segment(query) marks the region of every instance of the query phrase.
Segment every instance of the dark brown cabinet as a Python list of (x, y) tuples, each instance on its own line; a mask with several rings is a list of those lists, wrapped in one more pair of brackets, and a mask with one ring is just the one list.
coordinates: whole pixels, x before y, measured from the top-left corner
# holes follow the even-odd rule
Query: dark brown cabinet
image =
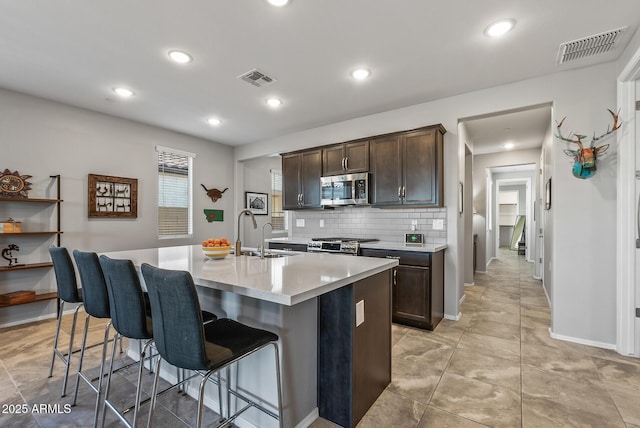
[(372, 205), (377, 206), (401, 206), (405, 205), (418, 206), (438, 207), (442, 206), (443, 189), (443, 136), (446, 131), (440, 124), (411, 131), (381, 136), (370, 141), (370, 161)]
[(392, 304), (392, 316), (393, 322), (425, 329), (433, 330), (444, 317), (444, 250), (432, 253), (427, 252), (372, 249), (363, 248), (362, 256), (395, 258), (399, 259), (399, 266), (395, 268), (393, 273)]
[(320, 208), (321, 193), (320, 192), (320, 178), (322, 174), (322, 157), (320, 148), (301, 152), (291, 153), (282, 155), (283, 186), (283, 208), (286, 210), (295, 210), (315, 208)]
[(322, 151), (323, 175), (325, 176), (345, 174), (349, 173), (368, 172), (369, 168), (369, 140), (364, 141), (356, 141), (323, 148)]

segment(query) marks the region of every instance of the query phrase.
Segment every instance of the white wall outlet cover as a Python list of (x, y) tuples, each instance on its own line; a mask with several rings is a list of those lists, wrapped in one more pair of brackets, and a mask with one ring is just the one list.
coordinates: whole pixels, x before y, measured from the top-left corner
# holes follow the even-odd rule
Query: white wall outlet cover
[(364, 304), (365, 304), (364, 300), (362, 300), (356, 303), (356, 327), (357, 327), (363, 323), (364, 323), (365, 319), (365, 313)]
[(301, 228), (305, 227), (305, 219), (296, 219), (296, 227)]
[(324, 227), (324, 219), (320, 219), (319, 222), (319, 227), (322, 228)]
[(433, 222), (433, 226), (432, 226), (434, 230), (443, 230), (444, 228), (444, 220), (442, 219), (434, 219)]
[(411, 225), (413, 226), (417, 226), (418, 222), (417, 220), (411, 220)]

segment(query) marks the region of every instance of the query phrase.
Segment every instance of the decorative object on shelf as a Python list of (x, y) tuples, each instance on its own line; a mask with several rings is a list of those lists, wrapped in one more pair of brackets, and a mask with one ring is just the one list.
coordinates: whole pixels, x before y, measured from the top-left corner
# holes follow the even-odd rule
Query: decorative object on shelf
[(0, 295), (0, 304), (5, 305), (14, 305), (32, 302), (36, 300), (36, 295), (35, 291), (20, 290), (18, 291), (7, 293)]
[(576, 178), (585, 179), (592, 177), (596, 173), (597, 167), (597, 155), (605, 152), (608, 148), (610, 144), (595, 146), (596, 142), (611, 134), (620, 128), (622, 123), (619, 120), (619, 112), (615, 114), (612, 110), (607, 109), (613, 118), (613, 125), (611, 129), (608, 127), (605, 133), (597, 137), (594, 135), (588, 148), (584, 148), (582, 140), (587, 137), (587, 135), (572, 133), (574, 139), (568, 138), (563, 136), (560, 129), (563, 124), (566, 117), (561, 120), (557, 125), (557, 131), (556, 138), (566, 142), (578, 145), (578, 150), (564, 150), (565, 154), (575, 160), (572, 169), (572, 173)]
[(223, 196), (223, 192), (224, 193), (229, 189), (227, 188), (223, 189), (225, 190), (220, 191), (219, 189), (215, 188), (208, 189), (203, 185), (205, 184), (201, 184), (201, 185), (206, 192), (207, 195), (214, 203)]
[(550, 210), (551, 208), (551, 201), (552, 183), (551, 176), (546, 183), (545, 196), (545, 210)]
[(13, 254), (13, 251), (19, 251), (19, 248), (17, 244), (9, 244), (8, 247), (3, 249), (1, 255), (5, 260), (9, 261), (9, 263), (8, 267), (13, 267), (22, 266), (25, 264), (18, 264), (17, 256), (16, 258)]
[(12, 172), (8, 169), (6, 169), (2, 172), (0, 172), (0, 195), (4, 196), (20, 198), (28, 198), (28, 191), (31, 190), (31, 183), (26, 181), (33, 176), (27, 175), (22, 175), (17, 171)]
[(254, 215), (268, 215), (268, 194), (264, 193), (249, 192), (245, 192), (245, 208), (249, 209)]
[(204, 209), (204, 213), (206, 218), (209, 223), (215, 221), (223, 221), (224, 217), (224, 210)]
[(0, 222), (0, 234), (5, 233), (21, 233), (22, 231), (22, 223), (14, 220), (13, 218), (9, 218), (9, 219), (3, 222)]
[(137, 218), (137, 179), (92, 174), (88, 174), (88, 218)]

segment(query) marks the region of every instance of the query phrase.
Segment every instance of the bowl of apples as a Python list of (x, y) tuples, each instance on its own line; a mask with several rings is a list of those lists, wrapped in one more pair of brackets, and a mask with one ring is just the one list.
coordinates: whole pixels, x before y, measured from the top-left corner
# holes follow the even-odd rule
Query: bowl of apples
[(221, 238), (211, 238), (207, 240), (202, 242), (202, 249), (203, 253), (207, 258), (214, 259), (222, 259), (229, 255), (231, 251), (231, 245), (227, 238), (223, 237)]

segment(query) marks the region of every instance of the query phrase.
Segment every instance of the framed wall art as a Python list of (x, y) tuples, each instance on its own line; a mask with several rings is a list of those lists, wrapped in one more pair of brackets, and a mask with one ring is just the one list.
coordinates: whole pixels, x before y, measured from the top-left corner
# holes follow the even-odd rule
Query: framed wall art
[(92, 174), (88, 175), (88, 218), (137, 218), (137, 179)]
[(246, 201), (245, 204), (245, 208), (249, 209), (254, 215), (268, 215), (268, 194), (264, 193), (245, 192), (245, 197)]

